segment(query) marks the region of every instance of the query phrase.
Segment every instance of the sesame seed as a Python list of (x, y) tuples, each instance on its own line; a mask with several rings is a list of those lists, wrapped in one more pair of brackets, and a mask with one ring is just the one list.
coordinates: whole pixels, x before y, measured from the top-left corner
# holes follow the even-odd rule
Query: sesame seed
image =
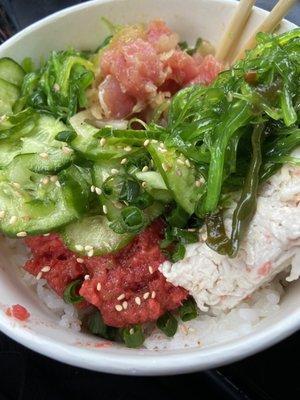
[(97, 195), (101, 195), (102, 194), (102, 190), (100, 188), (96, 187), (95, 186), (95, 191)]
[(82, 245), (77, 244), (76, 246), (75, 244), (75, 249), (78, 251), (83, 251), (83, 249), (84, 249)]
[(17, 233), (17, 237), (26, 237), (27, 236), (27, 232), (23, 231)]
[(46, 233), (42, 235), (45, 237), (50, 236), (50, 233)]
[(147, 182), (143, 181), (142, 184), (143, 189), (144, 188), (147, 187)]
[(89, 245), (87, 245), (84, 247), (85, 251), (89, 251), (93, 249), (93, 246)]
[(176, 170), (176, 175), (178, 176), (182, 176), (182, 172), (180, 170)]
[(189, 232), (196, 232), (196, 229), (194, 228), (190, 228), (186, 230)]
[(0, 213), (0, 219), (3, 219), (5, 215), (5, 211), (3, 210), (1, 210)]
[(107, 214), (108, 210), (107, 211), (107, 206), (105, 205), (103, 205), (102, 210), (103, 208), (103, 213), (106, 214)]
[(126, 164), (127, 162), (127, 158), (123, 158), (120, 163), (122, 165)]
[(159, 147), (161, 148), (157, 149), (162, 153), (166, 153), (167, 151), (167, 149)]
[(141, 305), (141, 301), (140, 297), (136, 297), (135, 299), (135, 303), (138, 305)]
[(49, 272), (51, 268), (49, 267), (51, 266), (44, 266), (41, 270), (41, 272), (45, 272), (43, 273), (48, 272)]
[(151, 143), (156, 144), (154, 143), (158, 143), (158, 141), (154, 139), (153, 140), (152, 138)]
[(59, 181), (57, 180), (55, 183), (55, 184), (57, 187), (61, 187), (61, 185)]
[(101, 284), (99, 281), (97, 284), (96, 290), (97, 288), (97, 291), (101, 291)]
[(45, 186), (46, 185), (49, 183), (49, 178), (48, 177), (44, 177), (42, 180), (42, 182)]
[(156, 292), (154, 291), (153, 292), (152, 290), (151, 297), (153, 300), (156, 296)]
[(9, 224), (13, 224), (17, 222), (17, 216), (12, 216), (9, 221)]
[(106, 139), (105, 138), (101, 138), (100, 141), (100, 146), (104, 146), (106, 142)]
[(74, 151), (70, 148), (66, 146), (65, 146), (61, 148), (63, 149), (62, 150), (64, 154), (69, 154), (73, 152)]
[(90, 191), (93, 193), (95, 191), (95, 187), (93, 184), (90, 188)]
[(181, 165), (185, 165), (185, 163), (182, 159), (178, 158), (177, 161), (177, 163)]
[(36, 280), (40, 280), (42, 276), (42, 272), (40, 271), (36, 276)]
[(119, 300), (123, 300), (125, 298), (125, 294), (123, 293), (116, 299)]
[(88, 257), (92, 257), (94, 253), (94, 250), (93, 249), (87, 252)]
[(185, 164), (188, 168), (191, 167), (190, 161), (187, 159), (185, 160)]
[(143, 144), (145, 147), (149, 145), (150, 141), (149, 139), (146, 139)]
[(56, 93), (57, 92), (60, 90), (60, 85), (56, 83), (53, 85), (53, 89)]
[(84, 261), (82, 258), (76, 258), (76, 261), (81, 264), (85, 262)]
[(48, 153), (44, 152), (43, 152), (39, 154), (41, 158), (46, 159), (49, 157)]
[(164, 144), (165, 143), (161, 142), (159, 143), (159, 147), (164, 148), (165, 148)]
[(142, 168), (142, 172), (147, 172), (149, 169), (150, 168), (146, 165)]
[(84, 276), (84, 280), (90, 280), (90, 276), (91, 275), (87, 274)]
[(120, 306), (119, 304), (115, 306), (116, 311), (120, 312), (120, 310), (121, 312), (123, 308), (121, 304)]
[(126, 302), (125, 300), (122, 304), (123, 309), (126, 310), (128, 306), (127, 300)]
[(149, 273), (152, 274), (154, 273), (152, 272), (154, 272), (152, 267), (150, 265), (149, 267), (148, 270), (149, 268)]
[(147, 292), (145, 293), (144, 293), (143, 297), (145, 300), (149, 298), (148, 297), (151, 295), (149, 294), (151, 293)]
[(54, 175), (50, 177), (50, 181), (54, 183), (58, 180), (58, 177), (55, 175)]
[(168, 165), (166, 163), (162, 163), (162, 167), (164, 171), (167, 171), (168, 169)]
[(127, 146), (123, 149), (127, 152), (130, 152), (132, 150), (131, 146)]
[(131, 336), (134, 332), (134, 329), (132, 327), (129, 331), (129, 333)]
[(16, 189), (20, 189), (21, 187), (21, 185), (20, 184), (16, 182), (12, 182), (12, 184)]
[(228, 102), (232, 102), (233, 98), (233, 96), (232, 92), (228, 92), (227, 97)]
[(202, 183), (201, 180), (196, 180), (195, 183), (196, 188), (197, 187), (201, 187)]
[(117, 169), (113, 168), (112, 170), (111, 168), (111, 173), (114, 175), (118, 174), (119, 171)]

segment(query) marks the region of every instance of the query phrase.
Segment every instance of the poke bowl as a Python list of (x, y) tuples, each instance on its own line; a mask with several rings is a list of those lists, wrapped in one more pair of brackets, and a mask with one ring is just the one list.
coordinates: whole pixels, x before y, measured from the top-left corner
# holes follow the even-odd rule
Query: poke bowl
[[(283, 36), (298, 27), (285, 20), (280, 24), (278, 41), (269, 35), (261, 37), (260, 45), (267, 52), (248, 53), (248, 59), (229, 76), (226, 63), (216, 59), (213, 55), (238, 4), (231, 0), (188, 0), (183, 8), (178, 0), (94, 0), (58, 12), (28, 27), (0, 46), (0, 163), (1, 167), (0, 224), (2, 235), (0, 239), (0, 329), (8, 336), (35, 351), (65, 363), (97, 371), (128, 375), (169, 375), (203, 370), (230, 363), (265, 349), (295, 332), (300, 326), (300, 246), (299, 143), (299, 109), (292, 80), (280, 78), (282, 71), (276, 67), (267, 86), (262, 84), (268, 73), (267, 57), (290, 51), (288, 68), (293, 78), (300, 36)], [(228, 160), (235, 156), (242, 175), (224, 169), (228, 179), (216, 176), (224, 164), (215, 164), (219, 153), (213, 149), (213, 131), (235, 112), (242, 121), (229, 157), (229, 145), (223, 149)], [(269, 13), (255, 7), (240, 40), (240, 47)], [(207, 129), (205, 138), (186, 145), (183, 133), (187, 126), (200, 135)], [(200, 111), (217, 126), (212, 130), (194, 125)], [(217, 210), (225, 209), (221, 227)], [(233, 224), (247, 207), (247, 217)], [(216, 194), (218, 178), (224, 191)], [(288, 136), (286, 147), (276, 142)], [(245, 199), (255, 197), (250, 206), (245, 207)], [(259, 69), (255, 63), (260, 56), (264, 61)], [(265, 180), (252, 179), (261, 172)], [(284, 147), (288, 152), (275, 153)], [(25, 209), (31, 216), (22, 215)], [(57, 73), (57, 80), (50, 78)]]

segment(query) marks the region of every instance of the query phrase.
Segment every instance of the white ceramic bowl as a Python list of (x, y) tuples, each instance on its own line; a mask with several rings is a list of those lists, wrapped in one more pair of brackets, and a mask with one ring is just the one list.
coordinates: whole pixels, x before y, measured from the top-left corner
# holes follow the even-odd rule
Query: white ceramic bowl
[[(0, 264), (0, 329), (13, 339), (38, 352), (66, 363), (89, 369), (120, 374), (152, 375), (175, 374), (207, 369), (238, 360), (272, 345), (296, 331), (300, 326), (300, 281), (290, 286), (282, 301), (280, 312), (263, 322), (256, 330), (240, 339), (203, 348), (167, 351), (132, 350), (116, 345), (109, 347), (94, 347), (100, 340), (85, 334), (62, 329), (58, 324), (57, 317), (42, 305), (35, 293), (20, 280), (20, 274), (15, 265), (13, 251), (0, 244), (1, 259)], [(14, 36), (0, 47), (0, 57), (8, 56), (20, 61), (29, 55), (38, 61), (41, 56), (46, 56), (52, 49), (61, 49), (71, 46), (82, 49), (95, 49), (106, 34), (100, 20), (101, 15), (116, 23), (131, 23), (147, 21), (158, 17), (166, 20), (169, 25), (185, 39), (192, 42), (199, 36), (207, 39), (216, 45), (237, 3), (231, 0), (146, 0), (96, 0), (66, 9), (36, 23)], [(7, 306), (18, 303), (25, 305), (32, 315), (28, 322), (22, 323), (5, 315)], [(255, 8), (245, 36), (267, 15), (266, 11)], [(296, 26), (286, 21), (282, 25), (281, 30), (288, 30)]]

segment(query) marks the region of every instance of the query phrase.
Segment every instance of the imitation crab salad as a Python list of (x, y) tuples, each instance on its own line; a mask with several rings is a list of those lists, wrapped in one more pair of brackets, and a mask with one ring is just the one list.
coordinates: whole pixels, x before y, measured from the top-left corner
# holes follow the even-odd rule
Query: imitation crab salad
[[(111, 32), (95, 51), (66, 50), (53, 52), (36, 67), (29, 57), (21, 65), (8, 57), (0, 60), (0, 226), (6, 246), (15, 246), (16, 253), (28, 252), (22, 275), (25, 281), (35, 287), (41, 300), (58, 314), (62, 326), (84, 331), (133, 348), (144, 346), (150, 349), (204, 345), (246, 334), (265, 317), (277, 311), (286, 286), (300, 276), (300, 166), (299, 156), (300, 136), (300, 28), (278, 35), (258, 34), (256, 47), (246, 52), (246, 57), (229, 68), (214, 57), (214, 49), (209, 42), (199, 38), (193, 46), (183, 41), (161, 20), (128, 26), (114, 25), (104, 19)], [(11, 305), (8, 314), (23, 321), (30, 317), (30, 311), (19, 305)]]

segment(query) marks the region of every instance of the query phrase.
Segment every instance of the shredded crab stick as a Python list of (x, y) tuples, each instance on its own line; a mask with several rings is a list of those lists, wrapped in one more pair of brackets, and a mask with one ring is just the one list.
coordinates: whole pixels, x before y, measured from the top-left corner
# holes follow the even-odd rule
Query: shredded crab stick
[[(172, 265), (170, 262), (166, 262), (161, 266), (161, 270), (169, 282), (184, 287), (195, 299), (199, 308), (204, 311), (210, 310), (216, 312), (227, 310), (232, 308), (265, 283), (270, 281), (281, 271), (292, 265), (291, 275), (287, 279), (288, 281), (297, 279), (300, 274), (299, 266), (300, 224), (300, 167), (285, 166), (263, 186), (258, 202), (256, 213), (251, 223), (247, 234), (242, 243), (236, 258), (221, 255), (210, 249), (204, 242), (205, 232), (202, 236), (202, 243), (187, 246), (186, 258)], [(231, 211), (224, 223), (229, 225)]]

